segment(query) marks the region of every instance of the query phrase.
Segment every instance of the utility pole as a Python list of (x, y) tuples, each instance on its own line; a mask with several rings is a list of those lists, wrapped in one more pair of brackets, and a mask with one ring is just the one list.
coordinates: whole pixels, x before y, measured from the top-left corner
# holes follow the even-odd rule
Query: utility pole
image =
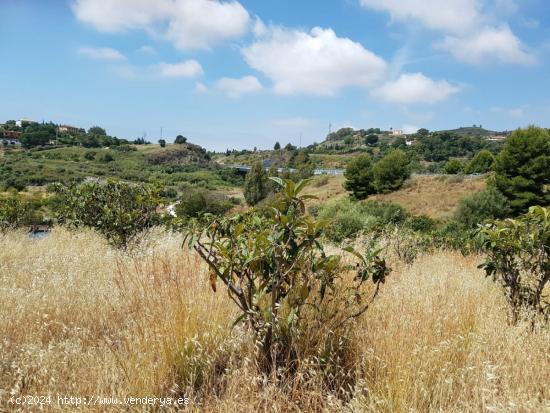
[(302, 146), (302, 137), (303, 133), (301, 132), (300, 132), (299, 147), (300, 149)]

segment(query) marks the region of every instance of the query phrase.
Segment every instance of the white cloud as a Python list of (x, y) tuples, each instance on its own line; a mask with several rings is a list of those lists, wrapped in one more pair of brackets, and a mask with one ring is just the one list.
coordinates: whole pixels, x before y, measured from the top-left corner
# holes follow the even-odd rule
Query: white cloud
[(242, 53), (245, 59), (250, 66), (266, 75), (274, 84), (275, 92), (281, 94), (296, 94), (301, 93), (317, 95), (332, 95), (342, 88), (349, 86), (357, 86), (368, 87), (381, 79), (387, 67), (386, 61), (366, 49), (362, 45), (347, 38), (338, 38), (332, 29), (314, 28), (308, 33), (302, 31), (276, 27), (263, 30), (264, 35), (252, 44), (242, 49)]
[(155, 49), (153, 47), (146, 45), (144, 45), (137, 49), (137, 52), (147, 55), (155, 55), (156, 53)]
[(446, 99), (460, 90), (459, 87), (451, 84), (445, 80), (435, 81), (427, 77), (420, 73), (413, 73), (411, 74), (402, 74), (397, 80), (388, 82), (372, 91), (373, 96), (382, 100), (393, 103), (409, 104), (416, 103), (436, 103)]
[(498, 28), (486, 27), (477, 32), (467, 36), (463, 37), (446, 36), (444, 40), (437, 45), (437, 47), (448, 51), (457, 59), (466, 63), (475, 64), (496, 61), (503, 63), (511, 63), (531, 65), (535, 63), (535, 58), (525, 50), (521, 42), (513, 33), (507, 25)]
[(97, 60), (102, 60), (119, 61), (127, 59), (122, 53), (115, 49), (106, 47), (102, 48), (83, 47), (78, 49), (78, 53), (89, 58)]
[(189, 60), (178, 63), (160, 63), (156, 66), (161, 76), (166, 77), (196, 77), (203, 74), (203, 69), (199, 62), (195, 60)]
[(218, 80), (217, 85), (218, 88), (232, 98), (237, 98), (244, 94), (247, 94), (257, 92), (262, 89), (262, 85), (256, 77), (252, 76), (245, 76), (241, 78), (229, 78), (225, 77)]
[(250, 16), (244, 7), (236, 1), (223, 2), (216, 0), (75, 0), (72, 4), (73, 11), (78, 20), (91, 25), (98, 30), (106, 32), (118, 32), (133, 29), (141, 29), (153, 34), (162, 36), (169, 40), (179, 49), (207, 49), (226, 39), (240, 37), (248, 30)]
[(418, 21), (428, 28), (432, 29), (456, 32), (458, 33), (466, 31), (474, 27), (482, 19), (481, 14), (481, 6), (479, 0), (368, 0), (361, 0), (361, 4), (365, 7), (388, 12), (394, 21)]
[(208, 87), (203, 83), (201, 82), (196, 82), (195, 87), (195, 91), (198, 93), (205, 94), (203, 93), (208, 93), (209, 91)]
[(413, 21), (421, 23), (424, 27), (441, 32), (445, 34), (443, 41), (437, 42), (435, 46), (451, 53), (456, 59), (469, 64), (478, 64), (488, 62), (494, 62), (516, 64), (531, 64), (535, 62), (534, 56), (527, 51), (521, 41), (502, 20), (505, 17), (517, 15), (519, 8), (514, 0), (361, 0), (361, 4), (365, 7), (388, 12), (394, 21)]

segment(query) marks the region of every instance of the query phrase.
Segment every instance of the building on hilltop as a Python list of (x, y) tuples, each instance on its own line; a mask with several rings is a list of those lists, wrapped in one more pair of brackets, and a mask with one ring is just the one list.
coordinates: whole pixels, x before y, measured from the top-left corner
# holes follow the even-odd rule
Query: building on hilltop
[(35, 121), (27, 118), (21, 118), (21, 119), (16, 121), (16, 126), (21, 127), (22, 127), (29, 124), (34, 124), (39, 123)]
[(392, 135), (397, 136), (402, 136), (404, 134), (403, 130), (398, 129), (394, 129), (392, 132)]
[(80, 132), (80, 128), (74, 126), (68, 125), (61, 125), (58, 127), (58, 131), (61, 132), (67, 133), (71, 133), (75, 134)]

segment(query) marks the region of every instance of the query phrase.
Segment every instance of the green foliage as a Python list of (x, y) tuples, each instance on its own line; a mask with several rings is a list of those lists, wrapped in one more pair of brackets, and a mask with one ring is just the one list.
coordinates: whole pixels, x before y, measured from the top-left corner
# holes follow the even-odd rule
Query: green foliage
[(443, 169), (443, 173), (453, 175), (460, 174), (464, 172), (464, 163), (457, 159), (452, 159), (448, 161), (444, 165)]
[[(258, 366), (266, 373), (276, 372), (279, 367), (292, 370), (297, 354), (295, 345), (303, 320), (303, 313), (307, 310), (319, 322), (330, 326), (334, 335), (350, 320), (365, 312), (389, 271), (384, 261), (378, 257), (378, 249), (371, 249), (365, 257), (350, 249), (346, 249), (360, 260), (354, 268), (357, 276), (344, 280), (345, 269), (341, 262), (341, 257), (326, 255), (321, 242), (323, 223), (305, 215), (304, 201), (309, 197), (300, 195), (308, 181), (297, 183), (274, 178), (281, 186), (280, 196), (270, 210), (269, 215), (260, 215), (253, 209), (246, 213), (215, 221), (188, 234), (189, 243), (206, 262), (210, 269), (210, 283), (215, 292), (219, 280), (241, 313), (234, 323), (244, 322), (253, 333), (258, 352)], [(374, 294), (364, 287), (370, 281), (376, 285)], [(330, 313), (321, 309), (330, 302), (331, 308)]]
[(353, 197), (358, 200), (365, 199), (371, 194), (375, 193), (374, 182), (373, 184), (374, 179), (372, 171), (372, 161), (370, 155), (362, 155), (353, 159), (348, 165), (345, 172), (346, 181), (345, 184), (345, 189), (352, 192)]
[(185, 193), (180, 199), (175, 209), (177, 217), (185, 219), (194, 218), (199, 218), (205, 214), (222, 215), (229, 211), (233, 206), (233, 204), (228, 197), (222, 194), (211, 191), (198, 189), (194, 189), (185, 192)]
[(317, 212), (319, 219), (329, 222), (325, 230), (325, 236), (330, 240), (334, 242), (339, 243), (347, 239), (351, 239), (355, 238), (363, 232), (374, 231), (379, 231), (387, 225), (396, 225), (402, 223), (408, 217), (408, 213), (400, 205), (386, 202), (372, 200), (364, 202), (353, 201), (348, 198), (330, 201), (320, 207)]
[(467, 166), (466, 172), (470, 174), (475, 173), (486, 173), (492, 171), (494, 167), (495, 159), (494, 155), (488, 150), (482, 150), (477, 153)]
[(93, 126), (88, 129), (88, 134), (93, 135), (107, 136), (106, 130), (104, 128), (97, 126)]
[(491, 142), (482, 137), (468, 136), (463, 136), (447, 132), (439, 132), (437, 133), (432, 133), (426, 136), (421, 136), (417, 145), (414, 145), (414, 151), (420, 155), (422, 159), (432, 162), (448, 161), (450, 158), (471, 157), (483, 149), (487, 149), (492, 151), (496, 151), (500, 148), (501, 144), (496, 142)]
[(256, 162), (246, 176), (244, 186), (244, 196), (247, 203), (252, 206), (257, 204), (267, 196), (269, 192), (268, 177), (266, 172), (260, 162)]
[(94, 160), (96, 156), (96, 152), (94, 151), (86, 151), (84, 155), (84, 158), (87, 160)]
[(501, 284), (512, 311), (512, 321), (517, 322), (523, 308), (550, 318), (550, 302), (547, 287), (550, 283), (550, 209), (535, 206), (530, 208), (528, 212), (517, 219), (509, 219), (488, 224), (481, 230), (488, 259), (480, 266), (485, 269), (486, 274)]
[(136, 185), (111, 180), (105, 183), (86, 183), (68, 186), (56, 185), (55, 190), (61, 197), (56, 214), (59, 222), (74, 227), (87, 227), (94, 228), (112, 244), (121, 248), (126, 248), (130, 242), (137, 240), (139, 234), (160, 222), (160, 217), (156, 210), (160, 206), (159, 189), (150, 186)]
[(495, 172), (495, 185), (510, 201), (512, 209), (516, 212), (523, 212), (529, 207), (535, 205), (547, 205), (550, 201), (550, 193), (546, 187), (550, 182), (550, 134), (544, 129), (532, 126), (526, 129), (518, 129), (508, 138), (502, 151), (496, 159)]
[(373, 166), (373, 183), (375, 188), (378, 193), (390, 192), (399, 189), (410, 176), (409, 160), (405, 152), (401, 150), (393, 150), (389, 152)]
[(163, 149), (166, 145), (166, 141), (163, 139), (159, 139), (159, 141), (158, 142), (159, 144)]
[(281, 148), (281, 146), (279, 142), (276, 142), (274, 146), (274, 150), (280, 150)]
[(185, 144), (187, 142), (187, 138), (181, 135), (177, 135), (177, 136), (174, 143), (177, 144)]
[(10, 196), (6, 198), (0, 198), (0, 233), (11, 229), (15, 229), (29, 224), (32, 213), (31, 212), (30, 204), (21, 200), (21, 198), (17, 196)]
[(375, 145), (378, 143), (379, 139), (378, 135), (374, 134), (370, 134), (365, 137), (365, 144), (370, 145)]
[(485, 190), (462, 199), (455, 214), (455, 220), (460, 224), (468, 228), (474, 228), (479, 224), (485, 223), (485, 221), (504, 218), (510, 215), (511, 211), (510, 204), (507, 198), (502, 195), (495, 187), (490, 187)]

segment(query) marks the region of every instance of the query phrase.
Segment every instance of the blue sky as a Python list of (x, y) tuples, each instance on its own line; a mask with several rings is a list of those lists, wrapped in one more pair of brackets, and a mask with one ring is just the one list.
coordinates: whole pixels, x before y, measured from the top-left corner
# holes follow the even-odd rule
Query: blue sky
[(179, 133), (210, 149), (271, 147), (275, 142), (301, 144), (323, 141), (331, 123), (333, 130), (344, 126), (394, 128), (410, 131), (423, 127), (434, 130), (476, 124), (498, 131), (533, 124), (550, 127), (550, 2), (543, 0), (349, 0), (303, 1), (127, 0), (0, 0), (0, 120), (28, 118), (88, 127), (98, 124), (117, 137), (136, 138), (146, 133), (149, 140), (157, 142), (161, 130), (168, 141)]

